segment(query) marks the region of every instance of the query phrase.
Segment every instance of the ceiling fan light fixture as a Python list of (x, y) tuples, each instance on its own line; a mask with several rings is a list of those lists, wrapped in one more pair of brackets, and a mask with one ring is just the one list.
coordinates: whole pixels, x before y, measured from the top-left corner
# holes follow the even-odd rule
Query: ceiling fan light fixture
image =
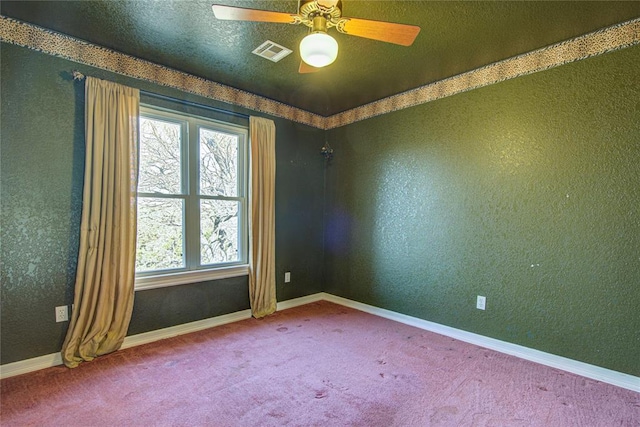
[(318, 68), (329, 65), (334, 62), (337, 57), (338, 51), (338, 44), (336, 40), (325, 32), (314, 32), (304, 37), (300, 44), (300, 53), (303, 61), (309, 65)]
[(303, 39), (299, 47), (302, 60), (299, 69), (300, 74), (311, 73), (336, 61), (338, 50), (338, 42), (327, 34), (327, 30), (334, 27), (339, 33), (406, 46), (411, 46), (420, 31), (420, 26), (401, 24), (391, 22), (354, 18), (347, 18), (342, 16), (342, 0), (298, 0), (298, 12), (294, 14), (289, 13), (212, 4), (213, 12), (217, 19), (226, 20), (279, 23), (284, 24), (302, 24), (311, 28), (310, 34)]

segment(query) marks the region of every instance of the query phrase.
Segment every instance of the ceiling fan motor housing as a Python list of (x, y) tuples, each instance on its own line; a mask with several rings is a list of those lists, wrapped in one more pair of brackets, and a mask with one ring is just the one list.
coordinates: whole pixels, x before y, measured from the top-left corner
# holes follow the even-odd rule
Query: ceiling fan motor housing
[(313, 33), (318, 32), (322, 32), (326, 33), (327, 29), (327, 20), (324, 16), (318, 15), (313, 18), (312, 23), (311, 32)]
[[(313, 32), (318, 31), (322, 31), (326, 32), (327, 29), (337, 25), (342, 15), (342, 1), (322, 0), (302, 0), (300, 4), (299, 14), (301, 18), (301, 23), (309, 27), (311, 27)], [(321, 24), (319, 22), (318, 17), (324, 18), (325, 23)], [(322, 25), (323, 29), (316, 29), (316, 26), (319, 26)]]

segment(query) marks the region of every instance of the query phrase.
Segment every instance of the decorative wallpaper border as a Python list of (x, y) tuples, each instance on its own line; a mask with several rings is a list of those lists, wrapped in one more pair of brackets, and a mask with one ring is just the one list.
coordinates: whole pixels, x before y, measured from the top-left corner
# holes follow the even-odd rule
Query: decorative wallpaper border
[(0, 40), (75, 62), (168, 87), (174, 88), (182, 91), (279, 117), (318, 128), (323, 129), (326, 118), (279, 102), (208, 80), (161, 65), (100, 46), (38, 26), (0, 15)]
[(640, 43), (640, 17), (630, 21), (625, 22), (590, 33), (479, 68), (364, 105), (326, 118), (323, 129), (331, 129), (395, 111), (426, 103), (463, 92), (555, 67), (634, 45)]
[(628, 21), (479, 68), (327, 117), (308, 112), (282, 103), (125, 54), (37, 26), (0, 15), (0, 40), (72, 61), (212, 99), (290, 120), (299, 123), (326, 130), (344, 126), (355, 122), (429, 102), (456, 94), (573, 62), (616, 50), (640, 44), (640, 18)]

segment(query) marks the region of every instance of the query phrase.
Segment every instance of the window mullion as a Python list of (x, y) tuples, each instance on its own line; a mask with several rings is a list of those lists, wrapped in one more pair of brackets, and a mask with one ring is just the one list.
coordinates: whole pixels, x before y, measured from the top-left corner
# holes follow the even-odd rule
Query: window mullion
[(189, 120), (188, 127), (188, 160), (187, 177), (188, 181), (187, 206), (187, 226), (185, 232), (185, 239), (187, 243), (187, 269), (197, 269), (200, 265), (200, 214), (199, 189), (199, 158), (198, 135), (198, 130), (194, 120)]
[(199, 199), (202, 200), (212, 200), (233, 201), (239, 201), (243, 200), (243, 197), (237, 196), (221, 196), (217, 195), (213, 196), (205, 195), (199, 195)]
[(238, 163), (238, 194), (240, 197), (239, 228), (238, 245), (239, 255), (242, 262), (248, 262), (247, 258), (249, 250), (249, 228), (251, 211), (248, 205), (249, 183), (249, 139), (246, 132), (239, 136)]
[(184, 199), (184, 194), (179, 194), (157, 193), (148, 193), (138, 192), (136, 197), (143, 198), (141, 197), (152, 198), (157, 198), (176, 199)]

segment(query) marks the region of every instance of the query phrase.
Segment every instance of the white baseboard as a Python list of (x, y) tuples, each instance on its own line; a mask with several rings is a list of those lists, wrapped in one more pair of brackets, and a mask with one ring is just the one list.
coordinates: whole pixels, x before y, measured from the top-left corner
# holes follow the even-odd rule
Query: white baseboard
[(277, 303), (277, 311), (279, 311), (311, 303), (323, 300), (325, 300), (328, 294), (322, 293), (313, 294), (297, 298), (280, 302)]
[(413, 317), (329, 294), (323, 293), (322, 299), (402, 323), (483, 347), (555, 368), (634, 391), (640, 392), (640, 377), (630, 375), (541, 351), (476, 334), (436, 323)]
[[(323, 300), (349, 307), (365, 312), (459, 340), (579, 375), (634, 391), (640, 392), (640, 378), (608, 369), (495, 339), (432, 322), (369, 305), (326, 293), (318, 293), (277, 303), (278, 311)], [(189, 323), (126, 337), (121, 348), (123, 349), (242, 320), (251, 318), (250, 309), (237, 312)], [(0, 366), (0, 379), (22, 374), (62, 364), (60, 352), (46, 355)]]
[(205, 319), (152, 331), (125, 337), (122, 345), (120, 349), (124, 349), (141, 345), (164, 339), (194, 332), (210, 328), (247, 319), (251, 317), (251, 310), (247, 309), (241, 311)]
[[(241, 311), (183, 324), (148, 332), (125, 337), (121, 349), (133, 347), (172, 337), (222, 325), (246, 319), (251, 318), (251, 309)], [(60, 352), (6, 364), (0, 366), (0, 379), (6, 378), (31, 372), (63, 364)]]
[(0, 365), (0, 379), (6, 378), (31, 372), (63, 364), (60, 351), (58, 352), (20, 361), (2, 365)]
[[(251, 309), (241, 311), (188, 323), (125, 337), (121, 349), (124, 349), (168, 338), (230, 323), (250, 318), (251, 316)], [(0, 365), (0, 379), (6, 378), (64, 364), (59, 352), (7, 364)], [(319, 293), (311, 295), (280, 302), (276, 306), (278, 311), (322, 300), (322, 294)]]
[[(183, 324), (139, 334), (125, 337), (124, 341), (120, 349), (124, 349), (157, 341), (210, 328), (251, 318), (251, 309), (241, 311), (232, 313)], [(322, 300), (322, 294), (318, 293), (277, 303), (277, 309), (278, 311), (303, 305)]]

